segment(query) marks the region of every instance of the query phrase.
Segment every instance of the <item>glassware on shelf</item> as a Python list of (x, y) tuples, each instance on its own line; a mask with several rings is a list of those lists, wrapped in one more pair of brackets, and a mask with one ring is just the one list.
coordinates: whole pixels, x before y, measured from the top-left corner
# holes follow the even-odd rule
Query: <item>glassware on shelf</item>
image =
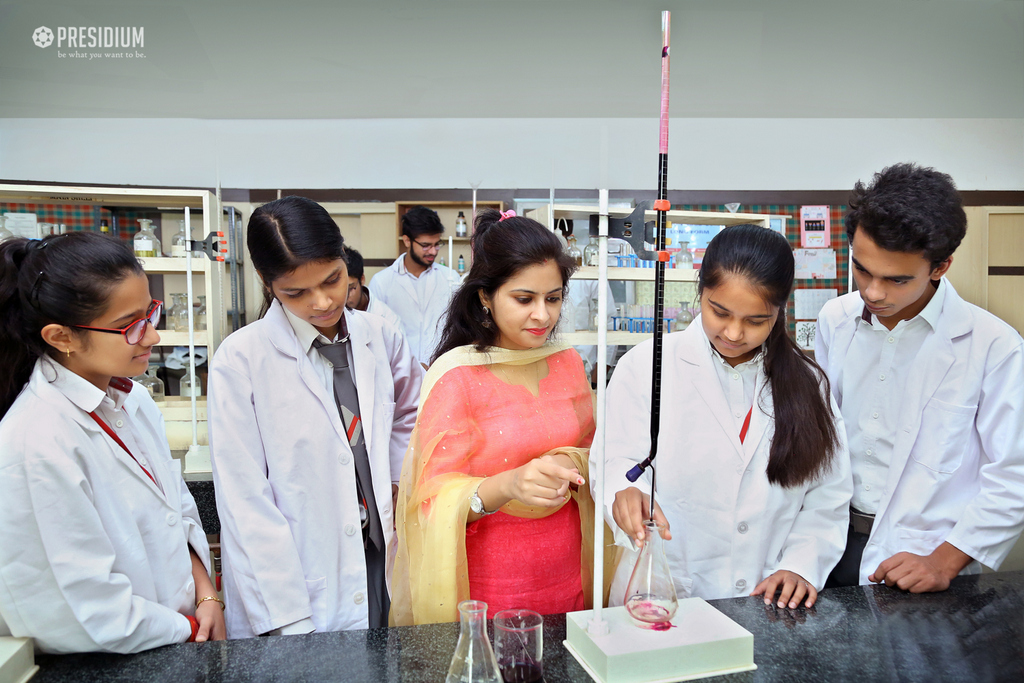
[(567, 252), (568, 254), (573, 260), (577, 266), (583, 266), (583, 255), (578, 246), (577, 241), (574, 235), (570, 234), (567, 240), (568, 245)]
[(468, 236), (468, 232), (467, 223), (463, 211), (459, 211), (456, 221), (456, 237), (461, 237), (463, 238)]
[(486, 626), (487, 602), (468, 600), (458, 604), (460, 616), (460, 636), (444, 683), (502, 683), (496, 658), (487, 634)]
[(207, 319), (206, 296), (199, 296), (199, 302), (196, 306), (194, 313), (195, 330), (199, 331), (205, 331), (207, 328)]
[(11, 231), (6, 228), (6, 217), (1, 215), (0, 216), (0, 242), (10, 238), (14, 237), (14, 235)]
[(188, 315), (189, 304), (187, 294), (183, 293), (172, 293), (173, 307), (171, 315), (172, 323), (172, 329), (177, 332), (188, 332), (189, 328)]
[(134, 379), (148, 390), (151, 397), (156, 401), (163, 401), (166, 397), (165, 387), (164, 382), (157, 377), (156, 373), (158, 369), (156, 365), (150, 365), (146, 373)]
[(38, 225), (38, 230), (40, 238), (44, 238), (53, 234), (55, 234), (54, 228), (56, 227), (55, 225), (47, 222), (39, 222)]
[(446, 260), (444, 256), (439, 256), (437, 259), (437, 263), (441, 266), (447, 266)]
[(109, 235), (111, 232), (108, 219), (102, 219), (100, 225), (100, 230), (101, 234), (105, 234)]
[(689, 309), (684, 302), (680, 302), (680, 307), (675, 317), (673, 328), (673, 331), (678, 331), (685, 330), (693, 320), (693, 316)]
[(684, 242), (679, 242), (681, 248), (680, 251), (675, 254), (675, 267), (685, 269), (693, 269), (694, 266), (692, 253), (688, 250), (688, 242), (682, 241)]
[(182, 218), (179, 222), (179, 232), (172, 238), (171, 257), (185, 258), (188, 250), (191, 237), (186, 228), (185, 222)]
[(466, 266), (464, 256), (460, 255), (457, 262), (457, 272), (461, 275), (466, 272)]
[(156, 257), (160, 255), (159, 242), (155, 234), (152, 229), (152, 220), (146, 219), (137, 219), (140, 225), (140, 229), (133, 239), (133, 248), (136, 256), (146, 258)]
[(624, 598), (624, 603), (628, 612), (640, 627), (656, 630), (667, 630), (678, 608), (678, 602), (665, 551), (664, 541), (660, 533), (666, 528), (649, 519), (644, 522), (645, 533), (643, 545), (630, 578)]
[(185, 372), (180, 381), (180, 389), (179, 393), (181, 397), (188, 398), (193, 396), (202, 397), (202, 390), (201, 385), (197, 378), (193, 375), (190, 366), (186, 364)]
[(583, 251), (583, 265), (596, 267), (598, 266), (599, 254), (599, 246), (598, 237), (591, 235), (589, 241)]

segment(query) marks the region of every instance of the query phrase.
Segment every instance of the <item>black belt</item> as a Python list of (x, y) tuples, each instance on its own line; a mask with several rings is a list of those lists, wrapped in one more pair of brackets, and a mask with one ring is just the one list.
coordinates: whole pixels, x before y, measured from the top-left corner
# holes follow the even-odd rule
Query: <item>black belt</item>
[(850, 526), (854, 532), (866, 535), (870, 535), (876, 515), (863, 513), (851, 507), (850, 510)]

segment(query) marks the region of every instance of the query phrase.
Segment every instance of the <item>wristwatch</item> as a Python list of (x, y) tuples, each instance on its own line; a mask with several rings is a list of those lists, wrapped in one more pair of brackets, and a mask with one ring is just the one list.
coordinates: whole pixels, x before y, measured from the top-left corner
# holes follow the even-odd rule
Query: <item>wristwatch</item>
[(479, 486), (469, 498), (471, 511), (476, 514), (481, 516), (485, 516), (496, 513), (498, 510), (490, 511), (486, 511), (484, 504), (479, 495)]

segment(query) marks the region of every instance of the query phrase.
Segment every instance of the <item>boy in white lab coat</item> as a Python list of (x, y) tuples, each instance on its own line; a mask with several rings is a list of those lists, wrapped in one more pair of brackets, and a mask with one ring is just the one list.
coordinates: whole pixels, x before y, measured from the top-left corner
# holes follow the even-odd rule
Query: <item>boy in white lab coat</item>
[(858, 291), (829, 302), (819, 314), (815, 356), (828, 375), (846, 424), (854, 481), (847, 549), (827, 586), (883, 583), (916, 593), (945, 590), (958, 573), (978, 573), (982, 564), (998, 569), (1024, 528), (1024, 342), (1015, 330), (988, 312), (963, 300), (944, 276), (966, 231), (966, 217), (957, 191), (950, 176), (911, 164), (897, 164), (877, 173), (868, 187), (857, 182), (845, 221)]

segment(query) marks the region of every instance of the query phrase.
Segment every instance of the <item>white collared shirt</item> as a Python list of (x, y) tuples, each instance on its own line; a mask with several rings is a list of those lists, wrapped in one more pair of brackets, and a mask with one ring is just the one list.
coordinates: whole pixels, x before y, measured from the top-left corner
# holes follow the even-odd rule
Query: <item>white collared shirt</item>
[[(735, 434), (739, 435), (748, 412), (751, 412), (755, 399), (755, 392), (758, 375), (762, 368), (764, 355), (763, 348), (752, 359), (732, 367), (713, 346), (702, 329), (702, 337), (709, 348), (715, 371), (718, 377), (735, 425)], [(744, 441), (744, 448), (748, 447)]]
[[(130, 417), (126, 411), (122, 409), (129, 392), (122, 391), (111, 385), (104, 392), (87, 380), (46, 357), (44, 361), (56, 375), (53, 385), (73, 402), (86, 412), (94, 412), (121, 440), (141, 467), (146, 469), (163, 494), (163, 490), (150, 464), (152, 455), (145, 446), (145, 439), (140, 438), (136, 433), (139, 428)], [(114, 445), (120, 450), (120, 445)]]
[[(340, 338), (340, 331), (333, 339), (329, 339), (321, 333), (310, 323), (297, 317), (282, 305), (282, 309), (298, 340), (301, 348), (309, 359), (322, 383), (329, 393), (333, 396), (333, 364), (325, 358), (313, 345), (314, 341), (319, 340), (324, 344), (331, 344), (337, 342)], [(352, 367), (352, 354), (349, 346), (348, 353), (350, 367)], [(347, 311), (342, 315), (348, 315)]]
[(461, 284), (461, 277), (451, 268), (434, 263), (417, 277), (407, 270), (404, 255), (397, 258), (392, 265), (374, 275), (368, 286), (371, 293), (371, 302), (375, 299), (386, 305), (398, 315), (412, 355), (421, 363), (429, 363), (440, 340), (445, 312), (454, 293)]
[(839, 375), (835, 378), (837, 395), (843, 396), (841, 411), (847, 428), (854, 484), (852, 507), (863, 513), (876, 514), (885, 488), (897, 433), (900, 403), (911, 368), (929, 332), (935, 329), (945, 297), (946, 287), (944, 278), (925, 307), (915, 318), (901, 321), (890, 331), (875, 316), (869, 315), (870, 321), (859, 317), (846, 360)]

